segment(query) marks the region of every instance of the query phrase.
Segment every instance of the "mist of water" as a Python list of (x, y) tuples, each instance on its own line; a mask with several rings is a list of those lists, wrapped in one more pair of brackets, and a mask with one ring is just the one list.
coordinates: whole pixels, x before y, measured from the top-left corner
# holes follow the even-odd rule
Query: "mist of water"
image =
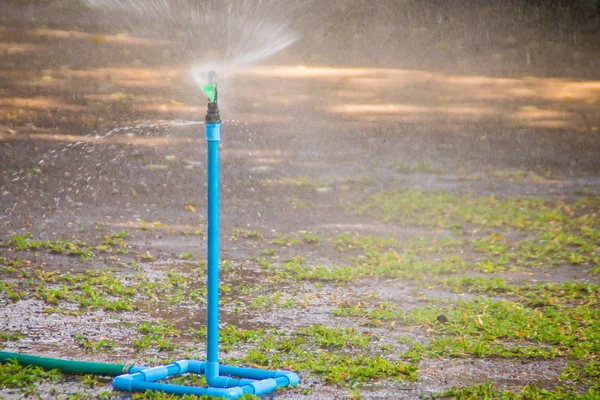
[(193, 64), (192, 75), (199, 86), (205, 85), (208, 70), (217, 70), (220, 80), (226, 79), (242, 67), (262, 61), (295, 43), (301, 36), (290, 27), (294, 14), (302, 10), (302, 3), (294, 1), (266, 0), (211, 0), (201, 1), (179, 0), (87, 0), (89, 5), (98, 12), (104, 15), (105, 20), (116, 25), (121, 25), (133, 34), (168, 42), (169, 50), (173, 52), (176, 61), (181, 61)]

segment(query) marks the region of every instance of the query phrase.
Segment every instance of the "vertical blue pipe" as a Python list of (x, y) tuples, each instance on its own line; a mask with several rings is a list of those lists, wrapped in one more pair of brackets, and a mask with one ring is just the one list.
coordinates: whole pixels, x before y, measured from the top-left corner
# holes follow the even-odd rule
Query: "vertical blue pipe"
[(221, 122), (216, 123), (206, 123), (206, 137), (208, 149), (208, 164), (207, 168), (208, 188), (208, 244), (207, 267), (207, 350), (206, 378), (210, 381), (214, 377), (219, 376), (218, 365), (218, 330), (219, 318), (218, 314), (219, 268), (219, 155), (218, 153), (219, 147)]

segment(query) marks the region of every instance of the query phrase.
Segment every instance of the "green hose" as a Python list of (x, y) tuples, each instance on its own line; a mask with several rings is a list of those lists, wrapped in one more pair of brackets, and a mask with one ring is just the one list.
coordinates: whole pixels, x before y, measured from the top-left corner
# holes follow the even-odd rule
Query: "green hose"
[(38, 366), (48, 370), (53, 369), (57, 369), (63, 372), (71, 374), (85, 374), (109, 376), (117, 376), (129, 372), (130, 367), (124, 365), (70, 360), (42, 357), (6, 352), (0, 352), (0, 362), (15, 360), (20, 364), (25, 366), (28, 365)]

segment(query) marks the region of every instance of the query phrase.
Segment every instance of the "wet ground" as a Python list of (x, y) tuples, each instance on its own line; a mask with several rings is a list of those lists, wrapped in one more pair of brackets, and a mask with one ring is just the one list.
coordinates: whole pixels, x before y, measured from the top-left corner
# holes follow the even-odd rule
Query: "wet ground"
[[(360, 248), (340, 250), (335, 241), (342, 235), (393, 238), (385, 248), (399, 253), (420, 237), (479, 238), (478, 228), (468, 223), (459, 230), (405, 222), (359, 211), (374, 195), (407, 190), (449, 194), (463, 198), (534, 198), (570, 204), (582, 199), (597, 199), (600, 188), (600, 78), (593, 62), (548, 77), (544, 68), (532, 66), (527, 74), (506, 76), (496, 69), (491, 74), (420, 68), (322, 66), (303, 61), (305, 43), (295, 52), (293, 47), (267, 65), (248, 67), (220, 84), (221, 113), (224, 120), (221, 150), (222, 207), (221, 212), (222, 279), (222, 322), (245, 330), (274, 329), (290, 334), (310, 325), (353, 329), (376, 340), (371, 350), (396, 361), (415, 343), (427, 344), (435, 336), (422, 324), (384, 321), (380, 323), (331, 314), (339, 306), (359, 303), (376, 308), (385, 303), (406, 312), (440, 302), (467, 301), (477, 298), (501, 299), (503, 295), (447, 288), (433, 277), (360, 276), (355, 279), (295, 279), (272, 271), (294, 259), (307, 270), (314, 266), (354, 265), (350, 258), (365, 256)], [(0, 234), (3, 283), (24, 293), (11, 300), (7, 285), (0, 294), (0, 333), (20, 333), (17, 339), (4, 341), (2, 350), (47, 356), (116, 362), (156, 364), (181, 357), (203, 358), (203, 342), (195, 340), (189, 328), (202, 329), (205, 316), (203, 300), (206, 216), (204, 101), (185, 64), (175, 62), (160, 44), (74, 24), (42, 14), (35, 7), (10, 4), (0, 20)], [(418, 380), (390, 379), (384, 374), (353, 387), (366, 399), (412, 399), (449, 389), (491, 381), (502, 389), (531, 385), (552, 390), (567, 364), (578, 358), (480, 357), (467, 354), (460, 357), (426, 357), (416, 361)], [(60, 290), (65, 274), (82, 275), (107, 269), (123, 286), (139, 289), (142, 281), (154, 283), (155, 294), (139, 291), (133, 294), (132, 310), (116, 311), (102, 306), (82, 307), (67, 297), (52, 302), (47, 289)], [(596, 285), (599, 280), (592, 249), (590, 258), (576, 264), (562, 260), (542, 267), (518, 266), (488, 273), (468, 268), (459, 275), (497, 278), (514, 285), (569, 282)], [(332, 384), (317, 373), (302, 371), (301, 389), (275, 394), (276, 399), (320, 399), (359, 398), (347, 388), (355, 383)], [(181, 333), (168, 338), (177, 348), (160, 351), (156, 342), (148, 348), (135, 347), (136, 327), (143, 321), (166, 321)], [(44, 399), (85, 392), (92, 398), (110, 387), (105, 382), (92, 389), (77, 379), (43, 384), (37, 388)], [(53, 244), (60, 240), (92, 251), (88, 260), (43, 246), (19, 250), (11, 239), (18, 235)], [(243, 361), (252, 343), (223, 349), (226, 359)], [(76, 338), (78, 334), (94, 342), (115, 341), (110, 349), (86, 349)], [(471, 264), (479, 259), (471, 246), (453, 248)], [(17, 390), (4, 388), (0, 392), (7, 399), (25, 396)], [(593, 229), (598, 229), (597, 213), (587, 212)], [(128, 232), (107, 245), (107, 238), (123, 231)], [(95, 281), (109, 298), (118, 295)], [(509, 237), (531, 233), (506, 230)]]

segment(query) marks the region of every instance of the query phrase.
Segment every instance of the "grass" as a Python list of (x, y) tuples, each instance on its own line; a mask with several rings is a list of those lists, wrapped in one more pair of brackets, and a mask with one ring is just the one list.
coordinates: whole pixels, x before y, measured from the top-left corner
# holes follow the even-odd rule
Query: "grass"
[(284, 340), (279, 343), (274, 343), (275, 347), (270, 351), (266, 349), (250, 350), (248, 355), (239, 360), (243, 363), (258, 367), (290, 369), (296, 371), (306, 371), (323, 378), (326, 383), (342, 386), (359, 383), (371, 382), (379, 380), (402, 381), (416, 379), (416, 373), (417, 369), (414, 365), (384, 358), (378, 355), (349, 355), (329, 352), (325, 350), (317, 351), (302, 350), (293, 343)]
[(116, 345), (116, 341), (106, 339), (102, 339), (98, 341), (95, 341), (80, 333), (73, 334), (73, 338), (78, 345), (83, 349), (87, 351), (106, 351), (114, 349)]
[[(325, 325), (310, 325), (290, 332), (281, 330), (263, 328), (254, 330), (238, 328), (232, 325), (224, 325), (220, 331), (220, 343), (223, 351), (247, 349), (245, 355), (223, 361), (228, 364), (292, 370), (299, 372), (304, 371), (323, 378), (326, 382), (341, 386), (345, 384), (391, 379), (400, 381), (416, 379), (417, 368), (413, 365), (396, 360), (387, 359), (383, 353), (379, 354), (375, 344), (378, 339), (367, 333), (350, 328), (331, 328)], [(189, 332), (195, 340), (203, 342), (206, 340), (206, 329), (190, 329)]]
[(282, 247), (306, 244), (315, 245), (319, 245), (321, 241), (319, 236), (311, 232), (305, 231), (300, 231), (290, 234), (283, 234), (279, 233), (276, 237), (269, 242), (271, 244), (282, 246)]
[[(148, 391), (144, 393), (137, 393), (133, 394), (132, 399), (137, 400), (207, 400), (216, 399), (213, 397), (203, 396), (199, 397), (194, 395), (182, 395), (182, 396), (163, 393), (163, 392)], [(259, 397), (251, 394), (246, 394), (239, 399), (241, 400), (259, 400)]]
[[(27, 298), (36, 298), (44, 301), (48, 306), (45, 312), (54, 313), (78, 314), (87, 310), (100, 309), (106, 311), (130, 311), (135, 309), (139, 301), (174, 304), (189, 302), (198, 303), (204, 302), (206, 293), (204, 285), (190, 284), (197, 281), (195, 275), (184, 277), (175, 271), (167, 271), (163, 277), (149, 278), (142, 274), (124, 275), (115, 270), (91, 270), (79, 273), (63, 272), (56, 270), (48, 270), (38, 267), (29, 267), (20, 269), (21, 280), (17, 282), (0, 282), (0, 291), (6, 299), (14, 302)], [(72, 308), (62, 309), (66, 304), (77, 305), (79, 310), (73, 312)], [(223, 291), (227, 287), (222, 284)]]
[(95, 249), (97, 251), (110, 253), (114, 251), (121, 254), (128, 254), (128, 246), (123, 239), (128, 236), (128, 231), (124, 230), (117, 233), (114, 233), (101, 235), (101, 245), (96, 246)]
[(0, 364), (0, 388), (4, 389), (5, 388), (18, 389), (23, 393), (31, 395), (36, 394), (35, 386), (43, 382), (56, 382), (64, 378), (63, 376), (59, 371), (55, 370), (46, 371), (40, 367), (34, 366), (21, 366), (16, 360), (12, 360), (5, 363)]
[(24, 337), (25, 337), (23, 333), (19, 332), (12, 332), (2, 331), (4, 332), (0, 332), (0, 343), (6, 342), (9, 341), (17, 341)]
[(94, 255), (90, 249), (85, 247), (85, 244), (81, 243), (70, 242), (59, 239), (52, 241), (42, 241), (32, 240), (29, 235), (25, 236), (19, 235), (15, 235), (10, 238), (8, 242), (0, 242), (0, 247), (7, 247), (12, 248), (16, 251), (33, 251), (42, 249), (47, 250), (52, 253), (65, 254), (75, 256), (79, 256), (81, 260), (89, 261), (93, 259)]
[(452, 229), (462, 228), (469, 224), (485, 230), (501, 228), (510, 228), (520, 230), (544, 231), (549, 226), (572, 227), (586, 222), (591, 222), (590, 218), (599, 207), (597, 200), (586, 197), (570, 205), (559, 201), (550, 201), (537, 197), (517, 197), (498, 199), (494, 196), (484, 197), (460, 197), (449, 193), (427, 192), (411, 189), (401, 191), (395, 190), (381, 192), (371, 196), (360, 205), (352, 206), (357, 212), (373, 216), (384, 221), (393, 221), (408, 225), (435, 228)]
[(397, 172), (405, 174), (422, 173), (429, 173), (431, 174), (440, 173), (440, 171), (429, 163), (421, 162), (415, 164), (400, 162), (402, 161), (397, 161), (392, 165), (392, 169), (393, 169)]
[(246, 239), (263, 239), (262, 235), (259, 231), (255, 230), (252, 231), (240, 228), (236, 229), (235, 228), (230, 237), (230, 241), (235, 241), (241, 238)]
[(136, 327), (137, 332), (142, 335), (140, 339), (135, 339), (133, 343), (137, 351), (145, 351), (151, 349), (158, 351), (169, 351), (174, 350), (178, 347), (172, 342), (173, 338), (180, 336), (181, 332), (173, 327), (171, 322), (162, 320), (164, 321), (149, 322), (145, 321), (138, 324)]
[(366, 350), (371, 342), (370, 335), (355, 330), (351, 328), (330, 328), (324, 325), (310, 325), (310, 326), (300, 329), (297, 334), (311, 337), (315, 345), (325, 349), (331, 349), (348, 347), (353, 350), (357, 349)]
[[(592, 306), (598, 304), (597, 289), (580, 287), (562, 288), (550, 284), (519, 291), (524, 302), (504, 300), (474, 299), (469, 301), (445, 302), (410, 311), (396, 311), (393, 306), (381, 306), (372, 310), (360, 305), (342, 307), (332, 310), (334, 315), (366, 318), (374, 324), (392, 320), (397, 321), (404, 325), (414, 325), (434, 335), (426, 345), (414, 344), (413, 348), (402, 356), (418, 361), (424, 357), (463, 357), (542, 358), (569, 357), (573, 359), (595, 359), (600, 352), (600, 308)], [(561, 293), (573, 293), (571, 305)]]
[[(474, 198), (414, 191), (390, 191), (371, 196), (356, 209), (384, 221), (430, 229), (428, 233), (404, 242), (393, 237), (345, 233), (325, 239), (307, 230), (280, 234), (270, 243), (285, 247), (309, 248), (311, 252), (334, 251), (339, 257), (338, 264), (312, 264), (298, 256), (281, 262), (276, 250), (264, 248), (254, 261), (263, 269), (261, 286), (238, 285), (247, 265), (256, 266), (255, 262), (227, 263), (220, 292), (229, 317), (250, 310), (258, 315), (274, 308), (299, 306), (296, 290), (289, 297), (280, 285), (315, 284), (323, 301), (341, 305), (331, 310), (336, 325), (314, 324), (286, 331), (272, 328), (244, 329), (225, 323), (220, 329), (220, 344), (229, 364), (293, 370), (335, 386), (358, 388), (364, 384), (415, 380), (422, 359), (451, 358), (569, 359), (569, 364), (554, 389), (527, 388), (509, 391), (486, 385), (452, 389), (440, 395), (456, 398), (587, 398), (571, 396), (595, 395), (600, 336), (597, 284), (570, 282), (516, 285), (499, 278), (473, 277), (471, 271), (494, 273), (500, 271), (546, 269), (567, 264), (591, 272), (598, 263), (600, 237), (597, 218), (600, 203), (590, 198), (568, 203), (538, 198), (497, 199), (492, 197)], [(153, 308), (195, 305), (205, 300), (204, 281), (196, 276), (205, 269), (205, 261), (188, 262), (195, 254), (185, 251), (167, 272), (154, 262), (158, 275), (142, 274), (146, 267), (141, 261), (154, 259), (150, 253), (138, 254), (134, 263), (136, 275), (111, 270), (77, 273), (40, 268), (22, 260), (1, 259), (2, 275), (10, 279), (0, 283), (1, 298), (14, 301), (35, 297), (48, 303), (50, 312), (79, 313), (95, 309), (110, 311), (133, 310), (140, 304)], [(330, 297), (327, 284), (360, 285), (361, 280), (412, 282), (418, 286), (474, 295), (469, 301), (424, 301), (409, 311), (381, 298), (363, 298), (360, 303)], [(140, 356), (164, 358), (189, 338), (196, 343), (206, 341), (206, 329), (190, 329), (180, 332), (169, 319), (128, 325), (135, 330), (131, 343)], [(127, 252), (126, 231), (101, 235), (99, 246), (89, 248), (96, 252)], [(92, 352), (109, 351), (116, 343), (76, 334), (73, 339), (82, 349)], [(13, 249), (54, 251), (50, 244), (40, 244), (29, 237), (13, 238), (2, 244)], [(232, 240), (257, 239), (264, 245), (260, 232), (240, 229), (233, 232)], [(202, 378), (187, 376), (175, 378), (180, 384), (202, 385)], [(141, 398), (172, 398), (154, 393), (135, 395)], [(1, 340), (18, 340), (20, 335), (7, 332)], [(61, 310), (65, 303), (78, 306), (75, 312), (71, 306)], [(80, 241), (71, 244), (88, 250)], [(281, 248), (282, 255), (291, 252)], [(393, 340), (382, 340), (384, 334)]]
[(600, 398), (600, 390), (597, 388), (590, 388), (585, 392), (577, 391), (572, 388), (562, 386), (558, 386), (550, 390), (531, 385), (527, 385), (518, 390), (503, 390), (496, 388), (492, 381), (484, 384), (475, 384), (469, 387), (463, 388), (456, 387), (442, 393), (432, 395), (431, 398), (435, 399), (476, 400), (480, 399), (499, 400), (591, 400)]
[(397, 240), (391, 236), (382, 237), (374, 235), (360, 235), (357, 233), (352, 234), (344, 233), (331, 240), (332, 244), (336, 250), (341, 252), (357, 250), (384, 250), (394, 248), (398, 246)]
[(467, 261), (455, 256), (445, 256), (440, 259), (422, 259), (413, 253), (407, 252), (400, 254), (396, 252), (381, 252), (368, 249), (363, 255), (351, 259), (347, 265), (304, 265), (302, 258), (294, 258), (279, 264), (271, 264), (265, 259), (259, 259), (259, 263), (265, 271), (274, 275), (277, 279), (284, 280), (314, 281), (344, 283), (367, 278), (401, 278), (419, 281), (429, 277), (435, 277), (441, 274), (464, 272), (467, 268)]
[(295, 306), (295, 300), (292, 298), (286, 298), (280, 290), (278, 290), (273, 293), (267, 295), (255, 297), (251, 299), (250, 304), (247, 305), (247, 308), (251, 310), (265, 311), (265, 310), (273, 308), (289, 308)]
[(124, 281), (113, 272), (105, 270), (91, 270), (83, 274), (74, 275), (69, 273), (57, 275), (52, 281), (53, 285), (35, 285), (34, 297), (40, 298), (50, 305), (57, 306), (62, 302), (77, 304), (82, 309), (100, 309), (112, 311), (134, 310), (133, 298), (136, 293), (135, 289), (125, 285)]

